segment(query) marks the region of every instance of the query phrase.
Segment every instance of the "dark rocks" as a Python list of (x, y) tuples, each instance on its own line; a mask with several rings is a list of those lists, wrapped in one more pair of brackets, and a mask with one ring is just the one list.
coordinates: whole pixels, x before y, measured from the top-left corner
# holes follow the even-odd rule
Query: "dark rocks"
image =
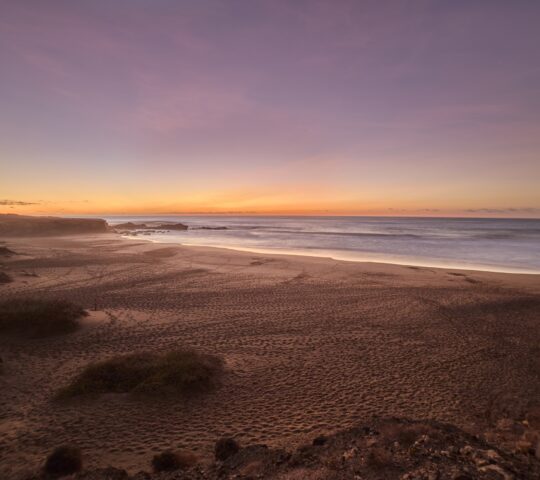
[[(326, 436), (320, 436), (291, 453), (264, 445), (252, 445), (241, 448), (233, 438), (222, 438), (215, 445), (215, 462), (201, 463), (191, 468), (178, 468), (177, 454), (168, 451), (160, 456), (160, 461), (167, 466), (158, 473), (147, 474), (139, 473), (129, 480), (157, 480), (284, 479), (304, 479), (347, 480), (355, 479), (372, 480), (531, 480), (540, 478), (540, 463), (534, 456), (502, 450), (478, 436), (472, 435), (454, 426), (434, 421), (418, 421), (394, 418), (375, 418), (370, 421), (368, 426), (361, 425)], [(79, 473), (76, 480), (112, 480), (108, 477), (87, 477)], [(415, 441), (411, 444), (409, 440), (414, 437)], [(408, 441), (397, 441), (404, 437)]]
[(135, 230), (142, 230), (148, 232), (154, 233), (159, 230), (169, 231), (174, 230), (179, 231), (183, 231), (188, 230), (188, 226), (181, 223), (168, 223), (154, 224), (150, 225), (142, 223), (138, 224), (131, 222), (119, 224), (113, 227), (117, 233), (122, 233), (131, 232)]
[(113, 228), (117, 230), (129, 230), (144, 229), (148, 228), (146, 224), (136, 224), (132, 222), (127, 222), (120, 224), (116, 225), (115, 224)]
[(183, 231), (184, 230), (188, 230), (188, 226), (181, 223), (177, 223), (175, 224), (162, 224), (152, 227), (152, 228), (160, 230), (179, 230)]
[(81, 452), (78, 448), (70, 446), (61, 446), (56, 449), (47, 457), (44, 468), (45, 473), (54, 478), (72, 474), (79, 472), (82, 468), (82, 457)]
[(232, 438), (221, 438), (216, 442), (214, 452), (216, 460), (223, 461), (234, 455), (238, 452), (240, 448), (238, 443)]

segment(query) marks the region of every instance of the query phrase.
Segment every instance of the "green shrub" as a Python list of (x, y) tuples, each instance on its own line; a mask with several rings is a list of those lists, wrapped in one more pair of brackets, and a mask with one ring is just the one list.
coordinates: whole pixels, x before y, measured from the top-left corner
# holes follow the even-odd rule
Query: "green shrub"
[(81, 307), (67, 301), (57, 300), (12, 299), (0, 303), (0, 333), (8, 333), (20, 335), (27, 337), (41, 337), (53, 335), (69, 333), (77, 329), (79, 325), (77, 320), (87, 314)]
[(75, 378), (71, 384), (60, 392), (60, 397), (70, 397), (88, 394), (113, 393), (130, 393), (163, 394), (173, 393), (188, 394), (208, 389), (214, 385), (223, 367), (222, 359), (214, 356), (202, 354), (189, 350), (175, 350), (164, 354), (138, 353), (115, 357), (105, 361), (89, 365)]

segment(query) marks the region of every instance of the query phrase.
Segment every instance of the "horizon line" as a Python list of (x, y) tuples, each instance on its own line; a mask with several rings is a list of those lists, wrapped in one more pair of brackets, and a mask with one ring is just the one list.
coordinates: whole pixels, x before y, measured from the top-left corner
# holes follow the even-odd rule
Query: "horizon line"
[(491, 215), (478, 216), (454, 215), (447, 215), (383, 214), (352, 214), (308, 213), (285, 213), (263, 212), (232, 212), (168, 212), (146, 213), (59, 213), (36, 213), (32, 214), (8, 212), (0, 212), (0, 215), (10, 215), (52, 217), (56, 216), (72, 218), (83, 217), (142, 217), (163, 216), (167, 217), (180, 216), (218, 216), (222, 217), (231, 216), (276, 217), (320, 217), (365, 218), (409, 218), (454, 219), (497, 219), (520, 220), (540, 220), (540, 216), (522, 217), (503, 216), (495, 213)]

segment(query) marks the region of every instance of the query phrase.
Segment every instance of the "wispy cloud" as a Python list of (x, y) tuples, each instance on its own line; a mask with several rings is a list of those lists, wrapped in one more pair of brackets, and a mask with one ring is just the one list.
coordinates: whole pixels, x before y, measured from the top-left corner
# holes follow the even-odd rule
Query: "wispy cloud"
[(12, 200), (2, 199), (4, 200), (0, 200), (0, 205), (5, 206), (27, 206), (38, 205), (41, 203), (33, 202), (29, 202), (16, 200)]
[(535, 214), (540, 213), (540, 208), (530, 207), (524, 207), (518, 208), (511, 207), (507, 208), (491, 208), (469, 209), (465, 210), (470, 213), (474, 213), (497, 214), (505, 214), (512, 213), (517, 214), (521, 213), (526, 214)]

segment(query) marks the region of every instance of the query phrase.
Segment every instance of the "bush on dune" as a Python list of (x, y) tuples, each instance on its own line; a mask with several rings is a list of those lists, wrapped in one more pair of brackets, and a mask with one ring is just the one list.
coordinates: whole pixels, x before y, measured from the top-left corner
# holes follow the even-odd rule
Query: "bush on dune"
[(61, 446), (56, 449), (47, 457), (44, 468), (44, 472), (49, 476), (56, 478), (78, 472), (82, 469), (82, 456), (80, 451), (78, 448), (70, 446)]
[(221, 359), (215, 356), (202, 354), (188, 350), (175, 350), (164, 354), (138, 353), (115, 357), (105, 361), (90, 365), (77, 376), (71, 384), (60, 392), (59, 397), (64, 398), (88, 394), (115, 393), (174, 394), (188, 394), (206, 390), (212, 387), (222, 371), (223, 363)]
[(0, 284), (3, 283), (8, 283), (12, 282), (12, 279), (7, 273), (0, 271)]
[(152, 467), (155, 473), (160, 472), (173, 471), (181, 469), (186, 469), (191, 467), (198, 463), (198, 459), (197, 456), (190, 452), (184, 451), (180, 451), (174, 452), (170, 450), (167, 450), (153, 457), (152, 462)]
[(0, 256), (8, 256), (15, 255), (16, 253), (10, 249), (4, 246), (0, 246)]
[(69, 333), (77, 329), (79, 325), (77, 320), (87, 314), (81, 307), (66, 301), (56, 300), (11, 299), (0, 303), (0, 333), (10, 333), (32, 338)]
[(214, 450), (215, 459), (220, 461), (224, 461), (235, 454), (241, 449), (238, 443), (234, 438), (225, 437), (218, 440), (215, 445)]

